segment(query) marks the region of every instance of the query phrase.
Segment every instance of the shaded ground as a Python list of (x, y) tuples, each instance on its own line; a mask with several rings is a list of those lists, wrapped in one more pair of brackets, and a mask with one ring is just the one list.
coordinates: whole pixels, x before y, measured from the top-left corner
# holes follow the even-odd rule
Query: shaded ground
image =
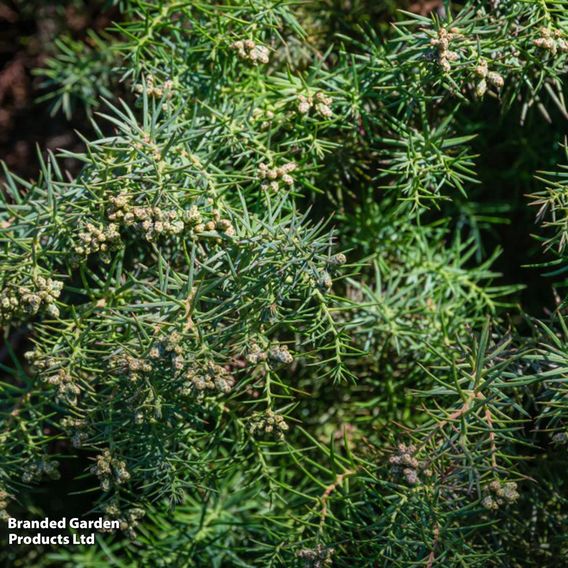
[[(75, 129), (85, 132), (89, 132), (89, 125), (84, 114), (78, 113), (70, 122), (60, 113), (55, 121), (50, 114), (49, 104), (37, 104), (36, 100), (41, 93), (41, 78), (32, 76), (32, 70), (40, 67), (45, 59), (51, 52), (54, 38), (64, 31), (78, 38), (82, 38), (88, 29), (101, 30), (110, 25), (113, 14), (103, 10), (101, 1), (86, 1), (70, 0), (54, 2), (33, 0), (20, 0), (12, 1), (0, 0), (0, 159), (5, 161), (10, 170), (26, 179), (36, 177), (38, 168), (36, 145), (44, 151), (62, 148), (77, 150), (81, 148)], [(70, 162), (64, 165), (73, 171), (75, 165)]]

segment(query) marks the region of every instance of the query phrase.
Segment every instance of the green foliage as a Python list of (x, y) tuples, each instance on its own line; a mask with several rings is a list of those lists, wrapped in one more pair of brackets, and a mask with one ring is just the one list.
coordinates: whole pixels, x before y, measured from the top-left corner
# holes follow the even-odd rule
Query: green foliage
[[(566, 170), (541, 175), (559, 148), (525, 147), (514, 162), (491, 164), (494, 150), (507, 144), (506, 114), (523, 123), (530, 141), (532, 121), (548, 121), (549, 140), (561, 137), (567, 115), (563, 82), (568, 60), (567, 2), (483, 1), (447, 2), (426, 16), (395, 9), (417, 8), (406, 3), (338, 2), (167, 2), (116, 0), (119, 15), (111, 30), (84, 43), (63, 38), (42, 71), (55, 110), (71, 115), (80, 103), (95, 117), (93, 138), (83, 138), (84, 152), (47, 156), (35, 182), (8, 173), (0, 205), (0, 320), (3, 336), (1, 397), (0, 514), (22, 518), (55, 514), (46, 493), (64, 491), (66, 507), (120, 521), (121, 531), (98, 535), (96, 547), (10, 548), (1, 553), (6, 563), (46, 566), (553, 566), (566, 557), (568, 394), (565, 306)], [(540, 209), (542, 257), (522, 250), (522, 264), (549, 274), (538, 284), (558, 300), (531, 314), (524, 301), (524, 272), (501, 238), (505, 221), (522, 236), (530, 201)], [(80, 175), (71, 178), (62, 168), (62, 158), (82, 163)], [(503, 207), (501, 178), (513, 188)]]
[(63, 37), (57, 40), (54, 45), (57, 54), (46, 61), (46, 67), (41, 69), (38, 74), (44, 78), (42, 85), (47, 91), (42, 100), (55, 100), (51, 110), (54, 115), (61, 109), (68, 119), (72, 116), (76, 99), (83, 105), (90, 109), (96, 105), (100, 96), (112, 97), (110, 86), (112, 78), (112, 67), (116, 62), (116, 55), (105, 47), (111, 37), (100, 37), (94, 33), (89, 33), (87, 42), (74, 40), (70, 37)]
[(534, 195), (533, 205), (538, 207), (537, 220), (541, 221), (545, 234), (549, 237), (544, 240), (544, 245), (546, 250), (554, 252), (557, 256), (562, 256), (568, 240), (568, 225), (567, 208), (568, 188), (566, 166), (561, 165), (558, 172), (545, 174), (542, 180), (546, 185), (546, 189)]

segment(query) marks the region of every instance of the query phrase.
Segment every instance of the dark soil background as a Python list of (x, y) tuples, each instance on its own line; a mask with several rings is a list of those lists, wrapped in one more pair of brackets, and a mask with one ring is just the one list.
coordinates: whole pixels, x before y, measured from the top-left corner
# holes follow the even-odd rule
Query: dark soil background
[[(70, 33), (77, 39), (84, 38), (87, 30), (105, 30), (116, 17), (116, 11), (105, 9), (104, 2), (97, 0), (84, 1), (70, 0), (66, 1), (26, 0), (6, 1), (0, 0), (0, 159), (6, 162), (9, 169), (26, 180), (37, 177), (38, 163), (37, 147), (43, 152), (62, 148), (77, 150), (81, 148), (75, 129), (87, 134), (91, 129), (85, 113), (77, 112), (70, 122), (60, 112), (55, 120), (51, 115), (49, 103), (38, 104), (37, 99), (42, 94), (41, 77), (33, 76), (32, 71), (39, 68), (52, 51), (54, 39), (63, 32)], [(64, 165), (72, 171), (77, 167), (70, 161)]]

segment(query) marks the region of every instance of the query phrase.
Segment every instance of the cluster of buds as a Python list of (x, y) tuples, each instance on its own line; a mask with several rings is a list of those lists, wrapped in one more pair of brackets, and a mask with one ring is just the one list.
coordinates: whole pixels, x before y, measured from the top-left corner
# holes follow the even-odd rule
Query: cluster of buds
[(426, 468), (424, 463), (419, 461), (415, 456), (417, 450), (413, 444), (407, 445), (401, 442), (397, 447), (397, 453), (389, 458), (389, 462), (392, 466), (393, 473), (403, 476), (409, 485), (415, 485), (420, 482), (419, 474), (421, 473), (427, 477), (431, 476), (433, 472)]
[(271, 410), (268, 410), (261, 414), (257, 414), (251, 418), (249, 425), (249, 430), (252, 435), (259, 434), (268, 434), (274, 436), (277, 440), (283, 440), (285, 433), (289, 428), (289, 426), (281, 415), (275, 413)]
[(260, 128), (262, 130), (266, 130), (270, 128), (273, 120), (275, 116), (274, 112), (270, 110), (265, 111), (259, 108), (255, 108), (253, 112), (253, 118), (256, 120), (261, 121)]
[(102, 491), (109, 492), (113, 484), (120, 485), (126, 482), (130, 479), (130, 475), (126, 468), (125, 462), (112, 456), (109, 450), (107, 449), (96, 458), (96, 463), (90, 468), (90, 472), (96, 475), (99, 479)]
[(0, 322), (8, 322), (15, 318), (20, 316), (24, 310), (20, 303), (19, 291), (24, 291), (24, 288), (20, 287), (17, 291), (7, 289), (3, 290), (0, 296)]
[(184, 222), (176, 210), (164, 210), (159, 207), (155, 206), (153, 207), (135, 207), (125, 213), (123, 219), (125, 226), (133, 226), (144, 234), (144, 237), (147, 241), (151, 242), (162, 236), (171, 236), (179, 234), (183, 231), (185, 227)]
[[(173, 81), (167, 79), (162, 85), (156, 85), (154, 77), (151, 75), (147, 75), (145, 83), (145, 89), (148, 96), (159, 99), (164, 98), (171, 99), (173, 92)], [(135, 91), (140, 94), (144, 93), (144, 86), (141, 82), (135, 85)]]
[(303, 560), (305, 568), (324, 568), (332, 565), (333, 561), (334, 548), (323, 546), (325, 545), (319, 544), (313, 549), (303, 549), (297, 552), (297, 557)]
[(7, 510), (8, 503), (10, 499), (10, 496), (4, 487), (0, 486), (0, 521), (6, 521), (10, 518)]
[(162, 337), (151, 347), (150, 356), (154, 359), (162, 357), (164, 353), (178, 355), (182, 355), (184, 350), (182, 344), (183, 337), (179, 332), (175, 331)]
[(300, 115), (307, 115), (313, 108), (322, 118), (330, 118), (334, 115), (331, 108), (332, 100), (330, 97), (321, 92), (317, 92), (315, 96), (307, 95), (299, 95), (297, 99), (297, 110)]
[(63, 283), (53, 279), (37, 276), (34, 280), (33, 288), (22, 286), (15, 287), (3, 290), (0, 296), (0, 322), (7, 321), (27, 315), (36, 315), (43, 307), (48, 315), (55, 317), (59, 316), (59, 310), (56, 305), (55, 302), (60, 295), (63, 287)]
[(195, 204), (185, 211), (165, 210), (157, 206), (147, 207), (131, 207), (126, 194), (120, 194), (113, 199), (109, 199), (111, 206), (107, 212), (109, 220), (121, 221), (127, 228), (132, 226), (143, 233), (146, 240), (151, 242), (162, 236), (175, 236), (188, 229), (194, 233), (202, 233), (206, 231), (216, 231), (232, 237), (236, 232), (230, 220), (221, 218), (220, 212), (214, 209), (212, 213), (213, 219), (205, 223), (201, 213)]
[(483, 507), (489, 510), (496, 510), (506, 504), (511, 504), (517, 501), (519, 497), (519, 494), (517, 490), (517, 484), (514, 482), (507, 482), (503, 483), (497, 480), (495, 480), (490, 483), (486, 489), (486, 496), (483, 498), (481, 503)]
[(55, 386), (58, 388), (57, 398), (62, 401), (72, 405), (76, 405), (78, 396), (81, 392), (79, 387), (75, 383), (71, 375), (65, 369), (61, 368), (56, 374), (46, 377), (43, 381), (50, 385)]
[(182, 336), (178, 331), (173, 331), (172, 333), (161, 338), (155, 343), (152, 346), (149, 353), (150, 359), (159, 360), (163, 359), (167, 356), (170, 361), (172, 366), (176, 371), (180, 371), (184, 369), (186, 365), (185, 357), (183, 356), (184, 350), (182, 343)]
[(87, 434), (88, 425), (85, 420), (68, 417), (62, 420), (62, 425), (69, 433), (72, 445), (75, 448), (81, 448), (88, 439), (88, 432)]
[(36, 350), (31, 350), (24, 353), (24, 357), (31, 367), (37, 371), (43, 371), (57, 367), (58, 361), (54, 358), (43, 354)]
[(119, 222), (123, 220), (126, 214), (130, 211), (130, 207), (131, 199), (129, 194), (125, 192), (122, 192), (115, 196), (112, 195), (108, 197), (108, 199), (110, 206), (107, 211), (107, 218), (111, 221), (115, 222)]
[(197, 393), (198, 398), (202, 398), (206, 392), (222, 393), (226, 394), (231, 391), (235, 383), (235, 379), (225, 367), (211, 362), (208, 362), (202, 369), (196, 370), (192, 369), (187, 372), (185, 376), (186, 381), (183, 386), (182, 394), (187, 395)]
[(280, 187), (280, 180), (286, 185), (289, 186), (293, 185), (294, 180), (290, 173), (297, 169), (297, 164), (293, 162), (289, 162), (280, 167), (270, 168), (266, 163), (260, 163), (258, 170), (258, 176), (262, 181), (262, 189), (270, 189), (274, 191), (278, 191)]
[(50, 460), (46, 458), (42, 458), (39, 461), (28, 464), (22, 476), (22, 481), (25, 483), (29, 483), (41, 480), (44, 475), (53, 480), (56, 480), (60, 478), (59, 466), (59, 462), (55, 460)]
[(430, 44), (438, 49), (438, 63), (445, 73), (451, 71), (451, 62), (455, 62), (459, 59), (459, 55), (457, 52), (449, 50), (450, 42), (460, 35), (457, 29), (453, 28), (449, 31), (444, 28), (440, 28), (438, 31), (438, 37), (431, 40)]
[(481, 98), (485, 95), (488, 85), (492, 86), (499, 91), (504, 85), (504, 78), (498, 73), (493, 71), (489, 71), (487, 61), (481, 60), (479, 64), (474, 68), (475, 73), (479, 79), (475, 91), (477, 96)]
[(203, 232), (205, 228), (202, 215), (197, 206), (193, 205), (187, 210), (183, 212), (183, 220), (187, 228), (192, 229), (196, 233)]
[(542, 27), (540, 30), (540, 37), (534, 40), (534, 45), (544, 50), (549, 51), (552, 55), (556, 55), (558, 51), (566, 53), (568, 50), (568, 43), (565, 38), (565, 34), (561, 30), (557, 29), (554, 30), (549, 28)]
[(183, 370), (186, 365), (186, 362), (184, 357), (180, 354), (174, 354), (171, 358), (171, 362), (172, 366), (175, 371), (179, 371)]
[(91, 223), (86, 223), (79, 235), (80, 244), (74, 247), (75, 253), (80, 256), (85, 257), (93, 253), (101, 253), (106, 254), (120, 243), (120, 235), (117, 224), (111, 222), (107, 227), (101, 228), (97, 227)]
[(148, 373), (152, 371), (152, 365), (146, 360), (129, 355), (120, 355), (115, 358), (113, 362), (113, 366), (118, 369), (127, 374), (129, 379), (133, 382), (138, 381), (142, 373)]
[(205, 223), (204, 230), (209, 232), (214, 231), (225, 234), (226, 236), (231, 237), (235, 235), (235, 230), (230, 220), (221, 218), (221, 213), (217, 210), (213, 210), (213, 220)]
[(247, 362), (253, 365), (257, 365), (259, 363), (267, 360), (268, 354), (254, 341), (250, 346), (247, 353), (245, 359), (246, 357)]
[(236, 41), (231, 45), (232, 49), (236, 50), (239, 57), (241, 59), (249, 61), (256, 65), (257, 64), (267, 64), (269, 61), (269, 49), (263, 46), (257, 44), (252, 40), (248, 39), (246, 40), (240, 40)]
[(133, 422), (137, 425), (141, 425), (147, 422), (154, 423), (155, 419), (154, 421), (151, 416), (149, 417), (144, 411), (140, 410), (139, 410), (134, 413), (132, 418)]
[(287, 345), (277, 345), (272, 347), (269, 351), (268, 356), (271, 363), (278, 365), (289, 365), (293, 363), (294, 359), (292, 355), (289, 351)]
[(329, 258), (328, 263), (329, 265), (334, 266), (339, 266), (343, 265), (347, 262), (347, 258), (345, 254), (343, 253), (337, 253)]
[[(105, 520), (111, 520), (118, 521), (120, 530), (124, 531), (130, 540), (135, 540), (136, 536), (135, 528), (139, 523), (141, 519), (145, 516), (145, 512), (142, 508), (134, 507), (122, 512), (115, 499), (104, 506), (103, 510), (105, 514)], [(100, 530), (103, 532), (113, 532), (114, 529), (110, 528), (105, 528)]]

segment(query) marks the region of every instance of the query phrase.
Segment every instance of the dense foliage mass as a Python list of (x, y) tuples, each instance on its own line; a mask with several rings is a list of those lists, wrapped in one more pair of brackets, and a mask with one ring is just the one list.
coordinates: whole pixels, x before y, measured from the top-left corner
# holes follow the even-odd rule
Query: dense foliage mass
[[(568, 67), (568, 2), (508, 0), (409, 3), (356, 0), (256, 1), (115, 0), (116, 24), (85, 42), (63, 36), (41, 73), (57, 121), (81, 108), (93, 116), (95, 135), (84, 138), (84, 152), (46, 156), (36, 182), (8, 172), (0, 204), (0, 325), (3, 333), (1, 398), (0, 515), (22, 519), (74, 513), (120, 520), (121, 530), (99, 535), (96, 547), (4, 546), (1, 559), (13, 566), (468, 566), (560, 566), (568, 563), (568, 331), (565, 278), (568, 244), (568, 161), (562, 144), (568, 112), (563, 81)], [(67, 175), (61, 158), (82, 162), (79, 176)]]

